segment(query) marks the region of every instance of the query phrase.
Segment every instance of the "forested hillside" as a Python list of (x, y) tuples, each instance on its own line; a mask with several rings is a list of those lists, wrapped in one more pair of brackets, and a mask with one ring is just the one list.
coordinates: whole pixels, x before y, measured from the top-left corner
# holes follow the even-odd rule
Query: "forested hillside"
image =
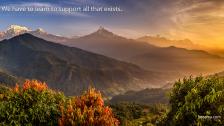
[(103, 97), (100, 92), (95, 90), (94, 88), (90, 88), (80, 96), (66, 97), (62, 93), (54, 91), (48, 88), (46, 83), (43, 83), (36, 80), (26, 80), (22, 86), (17, 85), (13, 88), (9, 88), (4, 86), (0, 86), (0, 125), (32, 125), (36, 124), (43, 125), (77, 126), (115, 126), (119, 125), (126, 126), (137, 126), (141, 125), (145, 126), (152, 125), (170, 126), (191, 125), (199, 125), (197, 126), (212, 125), (219, 126), (224, 125), (224, 78), (215, 76), (210, 77), (195, 77), (197, 78), (190, 77), (177, 81), (169, 94), (169, 104), (161, 104), (147, 105), (131, 102), (109, 103), (104, 104)]

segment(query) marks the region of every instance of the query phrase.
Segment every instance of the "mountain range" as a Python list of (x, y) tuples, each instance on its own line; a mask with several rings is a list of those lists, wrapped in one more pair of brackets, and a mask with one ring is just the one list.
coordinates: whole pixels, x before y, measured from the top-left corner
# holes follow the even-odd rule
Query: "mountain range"
[(42, 28), (38, 28), (35, 30), (33, 30), (27, 27), (18, 25), (11, 25), (4, 31), (0, 32), (0, 40), (9, 39), (22, 34), (27, 33), (34, 35), (34, 36), (42, 38), (49, 41), (58, 42), (65, 42), (69, 40), (71, 38), (63, 37), (58, 35), (54, 35), (47, 32), (43, 29)]
[(83, 90), (87, 89), (91, 84), (108, 96), (111, 96), (130, 90), (142, 89), (148, 87), (157, 87), (163, 83), (167, 78), (162, 78), (166, 75), (156, 72), (144, 70), (136, 65), (117, 60), (101, 55), (85, 51), (84, 50), (55, 43), (39, 38), (27, 33), (21, 35), (8, 39), (4, 40), (0, 42), (0, 69), (2, 73), (11, 79), (15, 78), (26, 79), (36, 79), (47, 82), (51, 88), (59, 90), (65, 92), (66, 95), (71, 95), (80, 94)]
[(168, 47), (173, 46), (181, 48), (192, 49), (197, 49), (201, 47), (201, 45), (198, 45), (194, 43), (190, 40), (189, 39), (177, 40), (171, 40), (167, 38), (163, 37), (159, 35), (155, 36), (151, 36), (147, 35), (148, 36), (143, 36), (137, 39), (137, 41), (141, 41), (146, 42), (159, 47)]
[(166, 47), (175, 46), (175, 47), (188, 49), (195, 50), (203, 50), (212, 54), (218, 55), (222, 57), (224, 57), (224, 52), (222, 47), (217, 47), (219, 46), (213, 47), (206, 45), (204, 45), (192, 42), (190, 39), (176, 40), (169, 39), (165, 37), (163, 37), (159, 35), (154, 36), (146, 35), (147, 36), (143, 36), (135, 40), (139, 41), (146, 42), (153, 45), (160, 47)]
[(96, 53), (100, 54), (127, 62), (133, 63), (139, 66), (144, 69), (152, 71), (156, 71), (168, 74), (172, 74), (172, 76), (179, 77), (190, 75), (206, 74), (215, 72), (219, 71), (224, 68), (224, 64), (223, 63), (224, 59), (220, 57), (201, 50), (191, 50), (177, 47), (173, 46), (165, 47), (160, 47), (150, 44), (147, 42), (140, 41), (126, 38), (115, 34), (101, 27), (95, 32), (88, 35), (77, 38), (71, 39), (70, 42), (64, 43), (67, 45), (80, 48), (86, 50)]
[[(136, 40), (127, 38), (117, 35), (102, 27), (101, 27), (96, 31), (84, 36), (73, 38), (69, 38), (48, 33), (41, 28), (34, 30), (32, 30), (26, 27), (16, 25), (12, 25), (5, 31), (0, 33), (0, 46), (0, 72), (2, 73), (0, 77), (10, 77), (6, 80), (18, 78), (23, 79), (27, 78), (31, 79), (33, 78), (48, 82), (51, 87), (66, 92), (67, 95), (72, 95), (77, 94), (92, 84), (101, 90), (107, 95), (110, 96), (131, 90), (139, 90), (144, 88), (163, 87), (179, 78), (191, 75), (207, 74), (216, 73), (224, 69), (223, 58), (219, 56), (211, 54), (205, 51), (199, 50), (192, 50), (168, 45), (171, 44), (171, 40), (159, 37), (150, 37), (151, 44), (145, 40), (146, 36)], [(173, 44), (182, 42), (184, 45), (189, 46), (193, 44), (190, 40), (185, 40), (181, 41), (177, 41)], [(167, 44), (167, 46), (161, 46), (154, 44), (163, 39), (162, 43)]]

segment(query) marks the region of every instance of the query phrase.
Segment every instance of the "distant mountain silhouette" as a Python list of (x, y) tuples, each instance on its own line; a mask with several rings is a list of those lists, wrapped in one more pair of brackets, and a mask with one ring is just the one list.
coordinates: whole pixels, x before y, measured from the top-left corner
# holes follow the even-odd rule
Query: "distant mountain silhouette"
[[(117, 35), (102, 27), (90, 34), (80, 37), (72, 38), (68, 38), (51, 34), (46, 32), (40, 28), (34, 31), (24, 27), (13, 26), (7, 29), (14, 29), (10, 31), (16, 31), (16, 33), (22, 33), (26, 31), (34, 36), (65, 45), (79, 48), (84, 50), (102, 55), (123, 61), (138, 65), (141, 68), (149, 71), (153, 71), (153, 73), (161, 73), (160, 77), (164, 78), (160, 81), (163, 83), (170, 83), (170, 81), (190, 75), (208, 74), (221, 71), (224, 69), (224, 65), (223, 63), (224, 59), (218, 56), (199, 50), (191, 50), (177, 47), (173, 46), (168, 45), (174, 43), (172, 44), (182, 43), (179, 45), (190, 46), (195, 44), (190, 41), (191, 40), (174, 41), (161, 37), (150, 37), (151, 43), (140, 40), (127, 39), (127, 38)], [(165, 47), (159, 47), (154, 45), (161, 41)], [(62, 55), (61, 54), (59, 58), (57, 53), (57, 58), (61, 59)], [(6, 32), (1, 33), (0, 31), (0, 36)], [(145, 36), (148, 38), (150, 36)]]
[(135, 65), (96, 54), (92, 53), (76, 48), (72, 47), (68, 47), (63, 45), (47, 41), (26, 33), (22, 35), (17, 36), (11, 39), (5, 40), (0, 42), (0, 70), (1, 70), (8, 75), (20, 78), (36, 79), (47, 82), (51, 88), (59, 90), (65, 92), (66, 95), (73, 95), (78, 94), (90, 86), (91, 84), (108, 96), (112, 96), (129, 90), (138, 90), (147, 87), (155, 87), (160, 86), (157, 84), (163, 84), (167, 79), (160, 73), (146, 71)]
[(200, 46), (196, 44), (194, 44), (191, 40), (187, 39), (181, 40), (171, 40), (164, 37), (162, 37), (158, 35), (156, 36), (144, 36), (137, 39), (137, 41), (141, 41), (146, 42), (153, 45), (160, 47), (168, 47), (173, 46), (181, 48), (192, 49), (196, 49), (200, 48)]
[(139, 55), (137, 55), (131, 58), (130, 61), (134, 63), (142, 66), (145, 68), (151, 68), (151, 70), (168, 71), (174, 71), (185, 74), (185, 76), (190, 75), (199, 74), (203, 74), (201, 73), (207, 74), (219, 71), (223, 69), (224, 69), (224, 65), (223, 63), (224, 59), (218, 56), (210, 54), (204, 51), (196, 50), (189, 50), (181, 48), (172, 47), (168, 47), (166, 48), (162, 48), (154, 50), (151, 50), (147, 53)]
[[(182, 77), (193, 74), (205, 74), (219, 71), (224, 69), (224, 65), (223, 63), (224, 59), (219, 57), (215, 55), (210, 54), (204, 51), (196, 50), (190, 50), (176, 47), (172, 46), (166, 47), (160, 47), (150, 44), (146, 42), (138, 41), (132, 39), (128, 39), (117, 35), (101, 27), (95, 32), (85, 36), (71, 40), (71, 42), (66, 43), (67, 45), (80, 48), (86, 50), (96, 53), (128, 62), (136, 64), (143, 68), (148, 70), (157, 71), (170, 74), (175, 78)], [(192, 43), (186, 40), (186, 45), (191, 45)]]
[(58, 42), (63, 43), (61, 42), (66, 42), (70, 40), (70, 38), (68, 38), (56, 35), (51, 34), (46, 32), (44, 29), (40, 28), (39, 28), (35, 30), (33, 30), (27, 27), (18, 25), (11, 25), (6, 29), (8, 30), (0, 32), (0, 40), (9, 39), (16, 36), (26, 33), (29, 33), (37, 37), (42, 38), (49, 41)]
[(151, 45), (145, 42), (146, 43), (140, 42), (136, 42), (136, 41), (131, 39), (127, 39), (121, 36), (115, 34), (109, 31), (102, 27), (100, 27), (97, 31), (88, 35), (73, 39), (74, 40), (69, 40), (72, 41), (65, 44), (76, 47), (93, 52), (111, 57), (122, 60), (125, 60), (132, 56), (148, 52), (149, 49), (154, 49), (158, 47), (156, 47)]
[(39, 29), (33, 31), (27, 32), (35, 36), (46, 40), (49, 41), (60, 43), (66, 42), (70, 40), (71, 39), (66, 37), (55, 35), (48, 33), (41, 28), (37, 28)]

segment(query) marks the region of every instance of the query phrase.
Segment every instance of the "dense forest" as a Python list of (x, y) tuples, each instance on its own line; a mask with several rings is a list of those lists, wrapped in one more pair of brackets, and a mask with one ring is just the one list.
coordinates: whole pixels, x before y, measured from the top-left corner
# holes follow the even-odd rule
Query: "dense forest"
[(125, 126), (146, 126), (159, 125), (163, 126), (198, 125), (198, 126), (211, 125), (215, 126), (224, 125), (224, 79), (216, 76), (210, 77), (195, 77), (197, 78), (190, 77), (176, 82), (169, 93), (169, 104), (142, 104), (131, 102), (122, 102), (116, 103), (104, 102), (103, 97), (99, 91), (91, 87), (80, 96), (69, 97), (60, 92), (58, 92), (48, 88), (47, 84), (36, 80), (27, 80), (21, 85), (16, 84), (16, 86), (12, 88), (1, 86), (0, 91), (0, 125), (48, 125), (71, 126), (116, 126), (120, 125)]

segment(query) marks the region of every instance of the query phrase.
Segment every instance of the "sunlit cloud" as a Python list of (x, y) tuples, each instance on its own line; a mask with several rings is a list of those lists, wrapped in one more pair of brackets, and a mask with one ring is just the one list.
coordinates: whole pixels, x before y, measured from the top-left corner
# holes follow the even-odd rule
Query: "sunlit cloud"
[[(23, 15), (24, 19), (16, 15), (7, 21), (4, 22), (13, 22), (15, 25), (19, 20), (19, 23), (32, 25), (34, 21), (39, 26), (45, 25), (51, 31), (53, 31), (62, 25), (66, 26), (63, 30), (57, 31), (71, 35), (80, 34), (86, 34), (90, 31), (94, 31), (100, 25), (110, 28), (109, 29), (129, 38), (133, 38), (140, 37), (147, 34), (159, 34), (166, 37), (170, 37), (172, 39), (191, 39), (193, 42), (205, 45), (214, 46), (224, 46), (224, 29), (224, 0), (136, 0), (68, 0), (64, 1), (58, 0), (35, 0), (28, 2), (24, 0), (12, 1), (14, 0), (1, 0), (6, 4), (10, 5), (23, 6), (48, 7), (72, 7), (85, 5), (108, 6), (119, 5), (124, 11), (121, 13), (95, 13), (87, 12), (89, 13), (81, 12), (70, 13), (56, 12), (49, 12), (46, 14), (41, 13), (37, 16), (29, 15)], [(3, 21), (7, 19), (0, 16)], [(44, 20), (44, 22), (40, 22), (35, 20)], [(91, 27), (87, 25), (91, 23)]]
[(177, 9), (176, 14), (171, 17), (173, 21), (176, 25), (176, 27), (171, 27), (169, 30), (170, 35), (177, 38), (189, 38), (193, 40), (198, 43), (211, 46), (224, 46), (223, 41), (224, 43), (224, 35), (223, 37), (224, 31), (224, 1), (216, 0), (210, 1), (212, 0), (201, 0), (197, 2), (189, 2), (185, 5), (182, 0), (176, 7)]

